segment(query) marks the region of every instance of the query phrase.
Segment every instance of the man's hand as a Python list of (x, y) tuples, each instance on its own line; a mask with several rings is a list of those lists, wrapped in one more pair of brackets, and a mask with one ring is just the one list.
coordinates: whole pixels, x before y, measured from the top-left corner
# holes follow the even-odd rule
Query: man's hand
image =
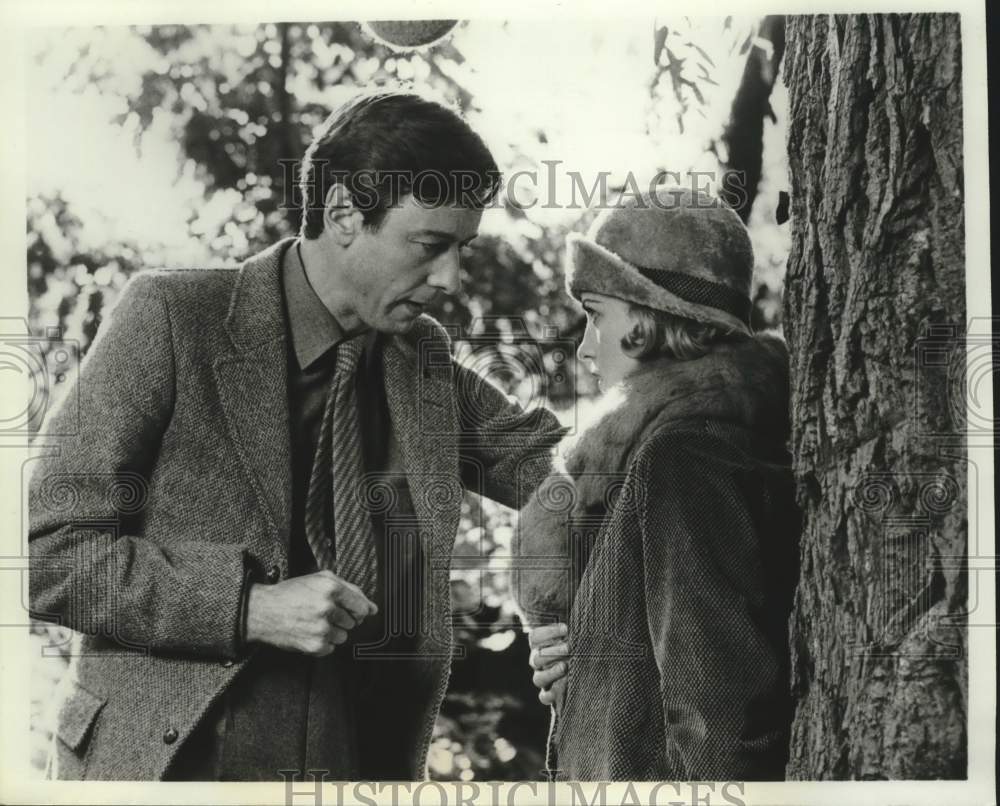
[(558, 623), (534, 628), (529, 633), (529, 644), (531, 648), (529, 663), (535, 671), (532, 679), (534, 685), (540, 689), (538, 697), (544, 705), (555, 705), (560, 700), (568, 669), (569, 647), (566, 638), (569, 629), (566, 624)]
[(310, 575), (294, 577), (273, 585), (254, 584), (250, 591), (247, 606), (246, 640), (264, 643), (286, 650), (314, 656), (327, 656), (347, 640), (348, 632), (368, 616), (377, 613), (377, 606), (367, 598), (357, 586), (344, 580), (327, 569)]

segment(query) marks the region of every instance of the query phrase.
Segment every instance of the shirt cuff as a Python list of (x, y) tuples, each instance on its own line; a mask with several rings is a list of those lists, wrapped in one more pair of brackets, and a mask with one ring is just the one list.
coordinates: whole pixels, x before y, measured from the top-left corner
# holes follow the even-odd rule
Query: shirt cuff
[(247, 623), (249, 596), (252, 586), (259, 576), (252, 560), (248, 557), (245, 562), (239, 609), (236, 628), (237, 629), (236, 642), (237, 651), (242, 654), (247, 650)]

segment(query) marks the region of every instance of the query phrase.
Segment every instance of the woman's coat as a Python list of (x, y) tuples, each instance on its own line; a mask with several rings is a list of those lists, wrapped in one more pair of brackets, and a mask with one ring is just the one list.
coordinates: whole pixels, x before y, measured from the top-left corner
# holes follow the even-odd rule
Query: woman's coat
[(786, 625), (797, 575), (798, 520), (785, 444), (788, 431), (787, 350), (776, 336), (759, 336), (719, 347), (706, 357), (688, 362), (662, 358), (646, 363), (604, 402), (598, 422), (562, 447), (567, 475), (551, 477), (521, 513), (517, 551), (550, 569), (522, 572), (514, 585), (519, 603), (531, 624), (565, 618), (568, 602), (571, 656), (564, 692), (550, 738), (550, 763), (557, 780), (766, 780), (783, 778), (792, 710)]

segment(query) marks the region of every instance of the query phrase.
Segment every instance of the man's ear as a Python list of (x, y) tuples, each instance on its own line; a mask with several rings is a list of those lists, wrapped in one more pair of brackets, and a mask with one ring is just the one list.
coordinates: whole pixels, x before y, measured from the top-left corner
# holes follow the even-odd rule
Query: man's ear
[(342, 182), (336, 182), (328, 190), (324, 203), (323, 223), (325, 232), (329, 233), (340, 245), (347, 246), (355, 239), (363, 224), (363, 217), (360, 210), (354, 205), (350, 195)]

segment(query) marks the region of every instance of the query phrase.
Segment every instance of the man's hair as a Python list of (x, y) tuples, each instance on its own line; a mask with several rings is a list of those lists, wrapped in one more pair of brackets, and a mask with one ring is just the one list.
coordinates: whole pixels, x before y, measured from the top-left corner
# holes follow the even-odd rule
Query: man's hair
[(424, 206), (454, 204), (481, 209), (489, 204), (500, 191), (500, 171), (481, 137), (453, 110), (413, 93), (384, 90), (359, 94), (330, 114), (302, 159), (299, 183), (303, 208), (301, 235), (310, 240), (322, 232), (326, 194), (336, 181), (345, 185), (355, 206), (361, 210), (365, 227), (378, 230), (388, 210), (410, 194)]
[(716, 344), (744, 337), (739, 333), (633, 303), (629, 308), (629, 313), (634, 322), (632, 329), (622, 338), (621, 346), (626, 355), (636, 359), (646, 359), (664, 355), (681, 360), (689, 360), (699, 358), (709, 353)]

